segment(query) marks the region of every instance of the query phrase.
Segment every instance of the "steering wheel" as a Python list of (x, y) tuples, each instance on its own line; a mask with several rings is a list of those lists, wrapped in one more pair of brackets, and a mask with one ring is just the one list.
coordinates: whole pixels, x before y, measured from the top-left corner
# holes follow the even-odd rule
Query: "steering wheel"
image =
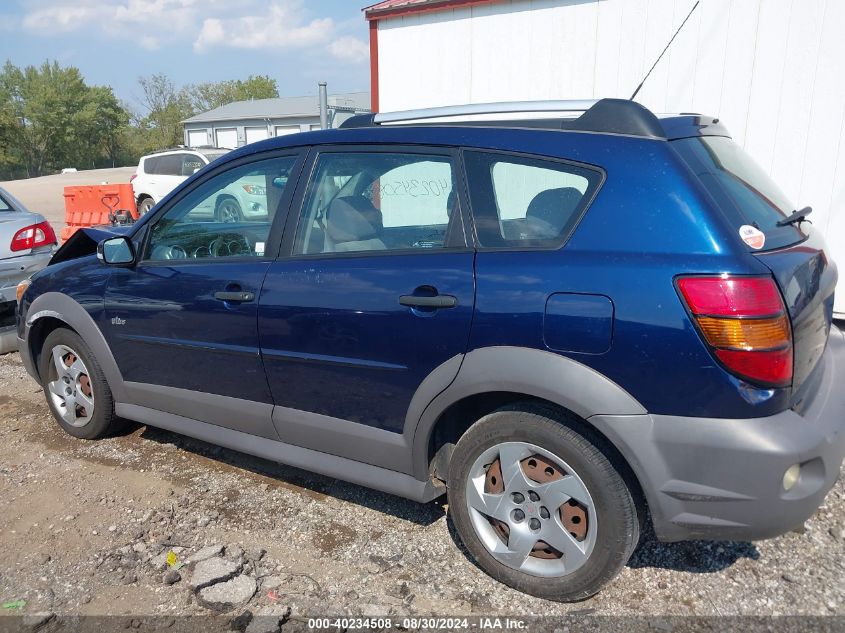
[(248, 240), (244, 235), (236, 234), (222, 234), (209, 244), (209, 250), (212, 257), (247, 256), (253, 253)]

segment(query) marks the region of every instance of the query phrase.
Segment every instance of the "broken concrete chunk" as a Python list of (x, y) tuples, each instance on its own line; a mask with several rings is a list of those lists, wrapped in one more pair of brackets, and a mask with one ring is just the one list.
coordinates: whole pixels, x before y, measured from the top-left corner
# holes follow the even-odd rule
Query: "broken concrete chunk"
[(275, 589), (281, 586), (284, 580), (280, 577), (274, 575), (265, 577), (262, 581), (262, 590), (268, 590)]
[(22, 629), (26, 631), (36, 631), (42, 628), (55, 617), (55, 614), (51, 612), (40, 612), (38, 613), (28, 614), (23, 616), (21, 622)]
[(203, 548), (186, 559), (186, 564), (190, 566), (200, 562), (215, 557), (220, 557), (223, 553), (224, 547), (221, 545), (211, 545)]
[(278, 633), (281, 629), (281, 618), (274, 616), (256, 616), (245, 629), (245, 633)]
[(197, 595), (198, 603), (207, 608), (219, 612), (226, 612), (246, 604), (253, 596), (258, 588), (255, 579), (249, 576), (241, 575), (226, 581), (200, 589)]
[(231, 578), (241, 570), (241, 563), (220, 558), (210, 558), (196, 564), (189, 584), (195, 591), (214, 584), (229, 580)]

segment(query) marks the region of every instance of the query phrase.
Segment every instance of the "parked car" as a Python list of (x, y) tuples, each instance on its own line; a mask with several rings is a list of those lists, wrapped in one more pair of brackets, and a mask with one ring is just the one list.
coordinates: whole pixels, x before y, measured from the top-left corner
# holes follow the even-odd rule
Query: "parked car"
[(0, 187), (0, 353), (6, 353), (17, 349), (17, 342), (15, 334), (15, 313), (17, 302), (16, 292), (19, 282), (45, 267), (55, 251), (57, 240), (53, 229), (43, 216), (29, 211), (22, 203), (5, 190)]
[[(136, 172), (130, 179), (135, 195), (137, 207), (140, 215), (144, 215), (182, 182), (208, 164), (224, 155), (231, 150), (214, 148), (180, 148), (158, 152), (141, 157)], [(235, 209), (231, 203), (223, 203), (221, 213), (231, 215)]]
[[(543, 598), (571, 601), (594, 595), (622, 569), (648, 525), (660, 540), (769, 538), (798, 527), (816, 510), (839, 475), (845, 449), (845, 340), (830, 318), (837, 271), (817, 230), (735, 143), (720, 121), (703, 115), (656, 115), (634, 102), (608, 99), (593, 104), (505, 104), (356, 117), (341, 129), (276, 138), (239, 149), (189, 179), (123, 236), (85, 228), (24, 288), (17, 335), (28, 372), (41, 383), (57, 424), (74, 437), (94, 439), (111, 432), (122, 417), (424, 502), (447, 493), (449, 513), (466, 548), (482, 569), (507, 585)], [(262, 220), (227, 223), (194, 212), (220, 193), (247, 182), (270, 212)], [(521, 119), (521, 112), (545, 111), (549, 118)], [(587, 110), (576, 118), (562, 115), (576, 106)]]

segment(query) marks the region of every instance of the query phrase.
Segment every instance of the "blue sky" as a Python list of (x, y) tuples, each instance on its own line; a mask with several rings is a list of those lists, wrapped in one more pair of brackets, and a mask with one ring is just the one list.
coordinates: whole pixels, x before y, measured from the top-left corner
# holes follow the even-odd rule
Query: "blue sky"
[(369, 90), (367, 27), (360, 8), (373, 2), (349, 0), (93, 0), (1, 0), (0, 5), (0, 57), (19, 66), (38, 64), (49, 58), (79, 68), (89, 84), (112, 85), (117, 96), (139, 109), (137, 77), (162, 72), (170, 76), (177, 85), (246, 77), (251, 74), (266, 74), (276, 79), (282, 96), (314, 94), (318, 80), (327, 80), (330, 93)]

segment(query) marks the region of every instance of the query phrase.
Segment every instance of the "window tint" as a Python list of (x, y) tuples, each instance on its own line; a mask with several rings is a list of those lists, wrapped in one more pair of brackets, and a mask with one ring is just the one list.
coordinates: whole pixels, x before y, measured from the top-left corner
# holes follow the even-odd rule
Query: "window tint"
[(190, 154), (185, 154), (182, 163), (182, 176), (190, 176), (203, 167), (205, 164), (198, 156)]
[(751, 224), (766, 234), (766, 249), (786, 247), (804, 238), (798, 226), (777, 227), (777, 223), (797, 209), (778, 186), (754, 161), (741, 147), (727, 137), (696, 137), (673, 141), (673, 146), (736, 226)]
[(601, 175), (598, 171), (569, 164), (499, 154), (469, 151), (465, 153), (465, 158), (471, 202), (479, 240), (482, 247), (517, 248), (533, 247), (540, 248), (555, 248), (562, 244), (571, 232), (601, 181)]
[(182, 165), (184, 154), (172, 154), (159, 157), (158, 161), (156, 164), (156, 171), (152, 173), (162, 175), (177, 176), (182, 175)]
[(296, 159), (294, 155), (241, 165), (219, 174), (195, 187), (171, 207), (153, 224), (145, 258), (153, 261), (235, 257), (263, 257), (266, 253), (266, 245), (272, 223)]
[(146, 174), (158, 174), (158, 165), (161, 158), (157, 156), (152, 157), (148, 157), (144, 159), (144, 163), (143, 170)]
[(319, 155), (303, 208), (294, 249), (294, 254), (316, 254), (340, 252), (443, 248), (449, 243), (447, 236), (462, 242), (462, 226), (453, 184), (454, 172), (451, 159), (443, 156), (393, 153), (340, 153)]
[(7, 211), (11, 209), (10, 205), (1, 197), (0, 198), (0, 211)]

